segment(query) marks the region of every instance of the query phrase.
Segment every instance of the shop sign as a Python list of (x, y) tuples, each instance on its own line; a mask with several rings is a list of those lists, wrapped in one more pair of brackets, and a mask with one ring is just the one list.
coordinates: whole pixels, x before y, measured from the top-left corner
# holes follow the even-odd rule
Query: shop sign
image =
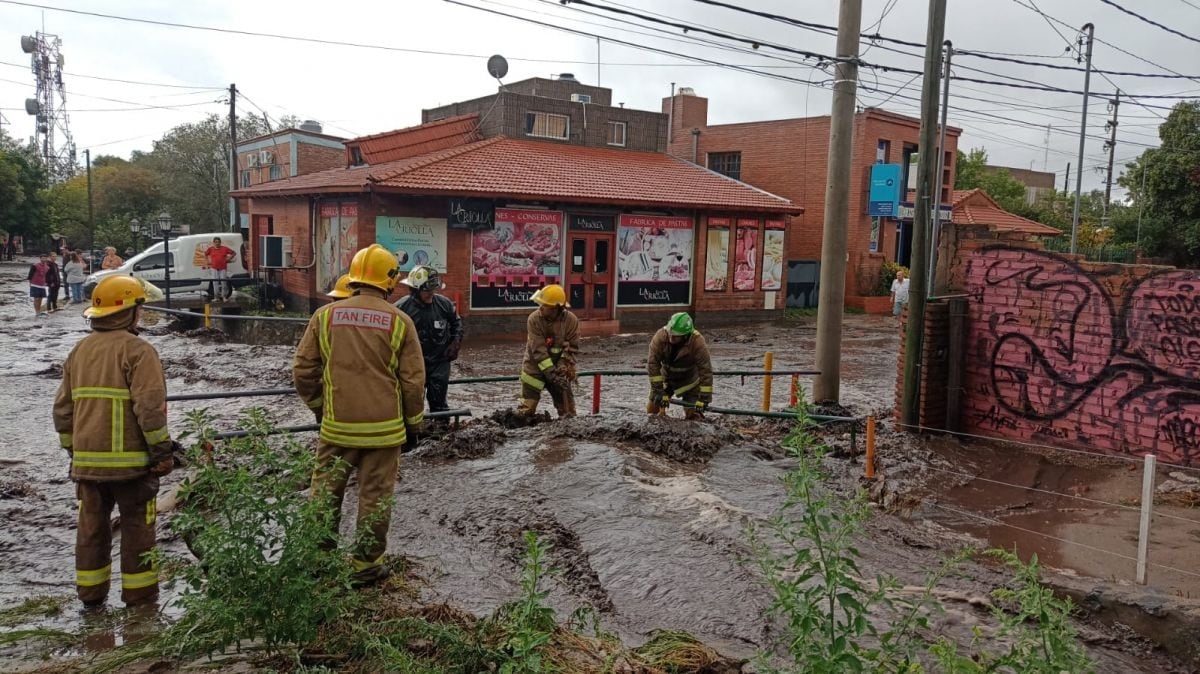
[(619, 275), (617, 298), (619, 305), (687, 304), (690, 300), (694, 243), (694, 226), (690, 217), (626, 215), (620, 215), (618, 226), (618, 271)]
[(561, 283), (561, 262), (564, 216), (561, 211), (497, 208), (494, 213), (494, 228), (487, 230), (476, 230), (472, 236), (471, 307), (476, 308), (511, 308), (531, 306), (530, 298), (533, 292), (547, 284)]
[(450, 199), (447, 221), (447, 227), (454, 229), (492, 229), (494, 222), (494, 207), (491, 201), (473, 199)]
[(597, 232), (612, 232), (616, 229), (614, 216), (608, 215), (573, 215), (569, 215), (569, 229), (574, 231)]

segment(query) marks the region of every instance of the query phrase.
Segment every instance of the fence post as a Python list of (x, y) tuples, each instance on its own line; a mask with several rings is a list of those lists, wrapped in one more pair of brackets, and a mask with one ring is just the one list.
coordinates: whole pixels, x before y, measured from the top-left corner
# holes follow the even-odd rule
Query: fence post
[(762, 404), (762, 412), (769, 412), (771, 404), (772, 380), (770, 373), (773, 367), (773, 352), (767, 351), (764, 356), (764, 371), (767, 373), (764, 377), (763, 383)]
[(875, 445), (876, 429), (875, 418), (869, 415), (866, 420), (866, 452), (864, 468), (866, 478), (871, 479), (875, 478)]
[(1144, 467), (1137, 556), (1136, 583), (1144, 586), (1147, 582), (1147, 561), (1151, 519), (1153, 505), (1156, 458), (1154, 454), (1147, 454), (1144, 458)]
[(791, 377), (789, 397), (789, 408), (794, 409), (798, 406), (799, 382), (799, 374), (792, 374)]
[(209, 302), (205, 302), (204, 307), (204, 329), (211, 329), (211, 305)]
[(598, 415), (600, 410), (601, 400), (601, 374), (593, 374), (592, 415)]

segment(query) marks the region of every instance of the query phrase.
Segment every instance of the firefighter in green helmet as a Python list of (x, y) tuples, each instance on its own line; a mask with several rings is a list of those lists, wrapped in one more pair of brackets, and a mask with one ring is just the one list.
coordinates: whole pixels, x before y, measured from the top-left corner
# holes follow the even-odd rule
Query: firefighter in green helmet
[(647, 369), (650, 380), (650, 397), (647, 407), (647, 414), (665, 414), (671, 397), (677, 397), (694, 406), (685, 408), (686, 419), (701, 419), (705, 408), (711, 403), (713, 391), (713, 372), (710, 355), (703, 336), (695, 330), (692, 318), (685, 312), (673, 314), (667, 324), (656, 332), (651, 341), (647, 363)]

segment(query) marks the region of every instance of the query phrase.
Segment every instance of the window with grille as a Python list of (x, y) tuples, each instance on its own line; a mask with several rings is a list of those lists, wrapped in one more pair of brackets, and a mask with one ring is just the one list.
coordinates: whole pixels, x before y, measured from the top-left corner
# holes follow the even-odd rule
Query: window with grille
[(272, 165), (270, 168), (270, 181), (278, 180), (283, 178), (283, 171), (281, 165)]
[(721, 153), (708, 153), (708, 168), (716, 172), (734, 179), (740, 180), (741, 156), (741, 152), (725, 152)]
[(626, 146), (626, 133), (627, 127), (625, 122), (608, 122), (607, 135), (607, 144), (615, 146)]
[(527, 135), (535, 137), (559, 139), (569, 139), (569, 116), (538, 112), (527, 112), (525, 123), (525, 130)]

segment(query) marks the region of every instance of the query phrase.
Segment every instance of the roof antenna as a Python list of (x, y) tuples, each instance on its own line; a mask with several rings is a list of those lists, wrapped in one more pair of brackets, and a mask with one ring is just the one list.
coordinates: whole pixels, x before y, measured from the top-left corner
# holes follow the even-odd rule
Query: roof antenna
[(497, 80), (500, 86), (500, 91), (504, 92), (505, 88), (502, 79), (508, 73), (508, 65), (507, 60), (501, 55), (497, 54), (492, 56), (488, 59), (487, 66), (488, 73)]

